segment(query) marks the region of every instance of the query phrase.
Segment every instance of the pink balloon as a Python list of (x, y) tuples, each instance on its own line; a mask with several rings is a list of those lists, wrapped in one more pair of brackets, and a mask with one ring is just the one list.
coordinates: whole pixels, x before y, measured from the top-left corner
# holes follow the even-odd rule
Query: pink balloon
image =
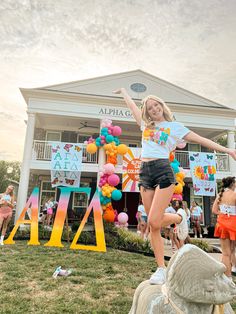
[(110, 175), (114, 173), (115, 172), (115, 168), (113, 164), (109, 163), (108, 163), (104, 165), (103, 168), (105, 174), (109, 174)]
[(114, 126), (113, 129), (113, 135), (116, 136), (120, 136), (122, 132), (122, 129), (118, 126)]
[(184, 147), (188, 144), (187, 143), (183, 141), (184, 142), (179, 143), (177, 146), (177, 148), (181, 149), (186, 148)]
[(181, 201), (183, 200), (183, 196), (180, 194), (173, 194), (172, 199), (172, 200), (176, 200)]
[(119, 212), (118, 218), (118, 222), (122, 224), (126, 224), (127, 223), (129, 218), (127, 214), (123, 212), (121, 212), (120, 214)]
[(113, 174), (108, 177), (108, 181), (109, 185), (114, 186), (118, 185), (120, 181), (120, 179), (118, 175), (114, 174)]

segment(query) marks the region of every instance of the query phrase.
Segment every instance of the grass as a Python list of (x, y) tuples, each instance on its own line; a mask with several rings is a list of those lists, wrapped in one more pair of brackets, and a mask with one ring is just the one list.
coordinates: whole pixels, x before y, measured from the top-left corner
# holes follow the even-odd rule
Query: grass
[[(41, 313), (72, 313), (95, 314), (128, 313), (130, 309), (134, 292), (139, 283), (149, 277), (156, 267), (153, 257), (146, 256), (139, 254), (110, 249), (105, 253), (86, 251), (70, 250), (67, 244), (64, 243), (65, 248), (52, 248), (41, 246), (27, 246), (26, 241), (16, 241), (15, 245), (0, 247), (0, 281), (1, 285), (0, 302), (0, 314)], [(52, 275), (55, 269), (59, 265), (67, 269), (72, 267), (73, 271), (69, 277), (59, 277), (53, 280)], [(236, 304), (231, 304), (236, 310)]]
[[(17, 313), (85, 313), (93, 314), (128, 313), (131, 307), (132, 299), (135, 290), (139, 283), (147, 278), (155, 269), (155, 263), (153, 258), (137, 254), (112, 249), (108, 249), (107, 253), (101, 253), (97, 252), (72, 250), (65, 243), (65, 248), (51, 248), (40, 246), (27, 246), (26, 241), (17, 241), (15, 245), (0, 247), (0, 280), (1, 284), (0, 303), (0, 314)], [(72, 275), (68, 277), (59, 277), (53, 280), (52, 275), (55, 269), (59, 265), (66, 269), (71, 268), (73, 269)]]

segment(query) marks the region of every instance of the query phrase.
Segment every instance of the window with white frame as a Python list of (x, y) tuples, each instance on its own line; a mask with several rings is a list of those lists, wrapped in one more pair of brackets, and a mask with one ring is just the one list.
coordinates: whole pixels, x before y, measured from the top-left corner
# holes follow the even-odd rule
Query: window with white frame
[(78, 134), (77, 137), (77, 143), (83, 143), (88, 140), (91, 136), (91, 134)]
[[(74, 192), (73, 195), (73, 205), (72, 207), (75, 214), (79, 219), (79, 220), (83, 220), (82, 219), (88, 207), (88, 196), (86, 193), (80, 192)], [(82, 187), (89, 187), (90, 184), (86, 182), (79, 185)]]
[(46, 141), (59, 141), (60, 143), (61, 139), (61, 132), (55, 131), (47, 131), (46, 134)]

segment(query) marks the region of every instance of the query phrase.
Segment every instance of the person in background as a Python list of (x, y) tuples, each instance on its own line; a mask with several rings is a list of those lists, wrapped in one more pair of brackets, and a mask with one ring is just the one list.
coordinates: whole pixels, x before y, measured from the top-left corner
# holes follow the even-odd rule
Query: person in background
[(234, 243), (236, 239), (236, 191), (235, 193), (236, 184), (235, 177), (228, 177), (222, 179), (222, 187), (213, 204), (212, 212), (217, 215), (217, 222), (215, 228), (214, 236), (220, 238), (220, 242), (222, 251), (222, 261), (226, 267), (226, 271), (225, 273), (229, 278), (232, 282), (232, 254), (234, 251)]
[(6, 190), (5, 192), (0, 195), (0, 230), (2, 229), (1, 233), (0, 244), (0, 245), (4, 245), (4, 239), (7, 229), (9, 223), (12, 217), (14, 205), (14, 197), (13, 193), (14, 189), (14, 186), (10, 185), (9, 185)]
[(53, 206), (54, 202), (53, 201), (53, 197), (49, 198), (47, 202), (45, 204), (46, 210), (47, 208), (47, 213), (46, 222), (47, 226), (50, 226), (51, 221), (53, 214)]
[[(175, 238), (174, 231), (175, 224), (171, 224), (171, 225), (165, 227), (164, 229), (164, 233), (166, 240), (169, 237), (172, 250), (173, 255), (174, 254), (177, 248), (177, 246), (175, 242)], [(170, 206), (165, 209), (165, 213), (177, 214), (176, 213), (176, 211), (172, 205), (173, 204), (173, 200), (169, 205)]]
[(232, 267), (231, 270), (232, 274), (236, 275), (236, 260), (235, 251), (235, 247), (236, 241), (231, 241), (231, 263)]
[(52, 208), (53, 210), (52, 223), (54, 223), (55, 218), (58, 206), (58, 202), (56, 201), (54, 201), (53, 204)]
[[(189, 208), (188, 207), (187, 201), (182, 201), (183, 207), (183, 208), (185, 211), (187, 216), (188, 230), (190, 230), (190, 221), (191, 213)], [(189, 234), (185, 240), (185, 243), (189, 243), (191, 242)]]
[(194, 237), (197, 238), (199, 233), (201, 239), (202, 237), (202, 233), (200, 224), (202, 220), (202, 210), (200, 206), (194, 201), (193, 201), (190, 209), (191, 215), (191, 222), (193, 223), (194, 227), (193, 226), (194, 232)]
[(148, 236), (148, 228), (147, 219), (147, 215), (145, 211), (144, 206), (142, 203), (142, 201), (140, 201), (140, 206), (139, 204), (137, 212), (138, 214), (139, 229), (141, 233), (141, 235), (140, 233), (142, 239), (146, 240)]

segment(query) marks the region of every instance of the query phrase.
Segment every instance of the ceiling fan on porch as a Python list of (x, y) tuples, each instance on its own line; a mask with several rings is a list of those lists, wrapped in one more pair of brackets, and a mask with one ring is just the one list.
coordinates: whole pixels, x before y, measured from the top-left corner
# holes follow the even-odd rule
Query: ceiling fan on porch
[(84, 122), (80, 122), (80, 125), (83, 125), (77, 129), (79, 130), (85, 128), (96, 128), (97, 130), (97, 126), (93, 125), (88, 125), (88, 122), (86, 121)]

